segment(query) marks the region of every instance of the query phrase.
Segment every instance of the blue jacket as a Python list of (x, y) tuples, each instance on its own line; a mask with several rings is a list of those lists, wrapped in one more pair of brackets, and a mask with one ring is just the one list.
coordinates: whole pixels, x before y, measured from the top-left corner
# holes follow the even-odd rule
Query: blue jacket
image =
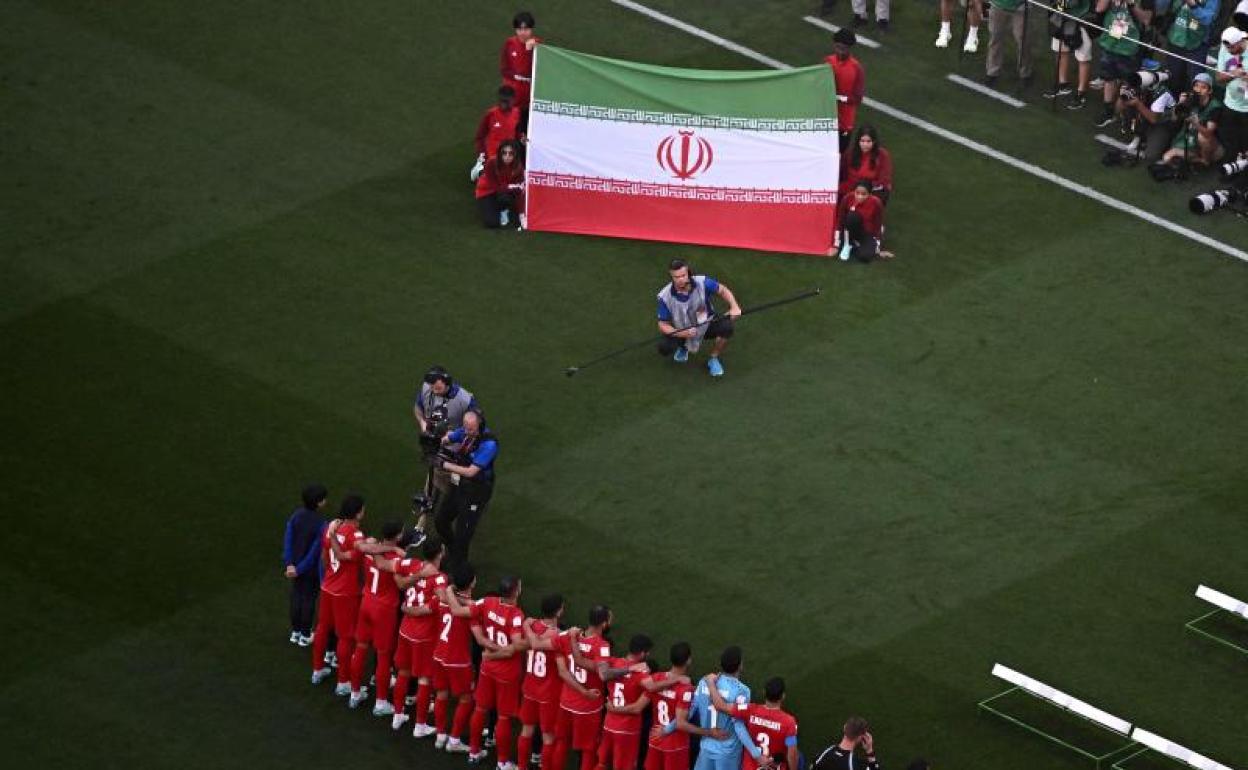
[(319, 582), (321, 541), (327, 524), (318, 513), (301, 506), (293, 512), (287, 522), (284, 539), (283, 556), (283, 565), (295, 564), (298, 577), (308, 574), (315, 569)]

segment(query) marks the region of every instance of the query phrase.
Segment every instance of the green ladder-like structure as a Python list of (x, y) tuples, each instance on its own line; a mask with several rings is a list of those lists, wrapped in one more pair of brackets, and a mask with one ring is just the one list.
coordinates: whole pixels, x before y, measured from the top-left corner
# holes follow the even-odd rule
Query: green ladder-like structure
[(1185, 629), (1244, 654), (1248, 654), (1248, 648), (1202, 627), (1201, 624), (1213, 617), (1224, 614), (1229, 614), (1248, 619), (1248, 603), (1236, 599), (1226, 594), (1201, 584), (1196, 591), (1196, 596), (1214, 605), (1214, 609), (1185, 623)]

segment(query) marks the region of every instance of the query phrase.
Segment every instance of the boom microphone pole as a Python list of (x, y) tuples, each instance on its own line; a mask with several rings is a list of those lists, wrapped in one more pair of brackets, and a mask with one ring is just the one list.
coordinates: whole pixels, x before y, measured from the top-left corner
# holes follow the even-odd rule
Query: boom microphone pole
[[(632, 350), (656, 343), (665, 337), (672, 335), (658, 334), (628, 345), (577, 366), (572, 366), (565, 369), (566, 376), (571, 377), (582, 370), (619, 356)], [(784, 298), (743, 309), (739, 317), (757, 313), (787, 304), (803, 300), (820, 295), (823, 290), (819, 287), (815, 287)], [(703, 321), (675, 330), (673, 335), (711, 323), (714, 318), (709, 318)]]

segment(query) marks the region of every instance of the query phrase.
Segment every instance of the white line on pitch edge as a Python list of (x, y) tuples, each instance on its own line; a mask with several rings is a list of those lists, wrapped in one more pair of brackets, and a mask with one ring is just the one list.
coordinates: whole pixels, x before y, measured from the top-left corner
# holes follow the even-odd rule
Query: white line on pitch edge
[[(816, 17), (812, 16), (804, 16), (803, 19), (807, 22), (813, 25), (834, 33), (838, 32), (842, 28)], [(880, 43), (855, 33), (857, 43), (869, 48), (875, 49), (881, 47)]]
[(952, 73), (946, 75), (946, 79), (957, 84), (982, 94), (998, 100), (1014, 108), (1021, 108), (1025, 106), (1025, 102), (998, 91), (988, 86)]
[(1098, 134), (1093, 137), (1096, 141), (1122, 151), (1131, 151), (1129, 145), (1120, 141), (1114, 139), (1104, 134)]
[[(1248, 263), (1247, 252), (1158, 216), (1087, 186), (1065, 178), (1045, 169), (898, 109), (868, 97), (862, 102), (865, 106), (992, 159), (1081, 195), (1237, 259)], [(630, 0), (608, 0), (614, 4), (637, 12), (752, 59), (775, 69), (786, 70), (794, 67), (739, 44)]]

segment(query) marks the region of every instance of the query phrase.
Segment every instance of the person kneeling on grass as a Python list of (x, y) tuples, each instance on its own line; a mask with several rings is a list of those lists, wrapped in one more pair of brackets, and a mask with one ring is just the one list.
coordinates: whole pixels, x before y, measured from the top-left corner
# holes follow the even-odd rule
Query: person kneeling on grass
[(880, 141), (877, 130), (872, 125), (865, 125), (857, 129), (850, 143), (849, 152), (842, 155), (841, 193), (842, 197), (849, 193), (860, 180), (870, 182), (872, 193), (886, 205), (891, 194), (892, 184), (893, 166), (890, 154)]
[(894, 255), (890, 252), (882, 250), (884, 204), (881, 199), (872, 193), (872, 183), (866, 180), (859, 180), (849, 194), (842, 198), (838, 212), (840, 249), (839, 254), (841, 260), (846, 261), (853, 258), (863, 262), (869, 262), (876, 258), (891, 259)]
[(479, 212), (485, 228), (505, 228), (522, 226), (522, 219), (524, 208), (524, 167), (520, 155), (520, 145), (514, 141), (505, 141), (499, 147), (498, 154), (492, 162), (487, 163), (483, 172), (477, 180), (475, 193)]
[(1175, 108), (1176, 117), (1182, 120), (1179, 130), (1156, 166), (1150, 166), (1150, 171), (1159, 181), (1173, 177), (1175, 172), (1168, 170), (1178, 166), (1185, 161), (1194, 168), (1204, 169), (1221, 159), (1224, 152), (1217, 137), (1217, 126), (1222, 107), (1220, 101), (1213, 97), (1212, 76), (1207, 73), (1200, 73), (1193, 79), (1191, 91), (1180, 96)]

